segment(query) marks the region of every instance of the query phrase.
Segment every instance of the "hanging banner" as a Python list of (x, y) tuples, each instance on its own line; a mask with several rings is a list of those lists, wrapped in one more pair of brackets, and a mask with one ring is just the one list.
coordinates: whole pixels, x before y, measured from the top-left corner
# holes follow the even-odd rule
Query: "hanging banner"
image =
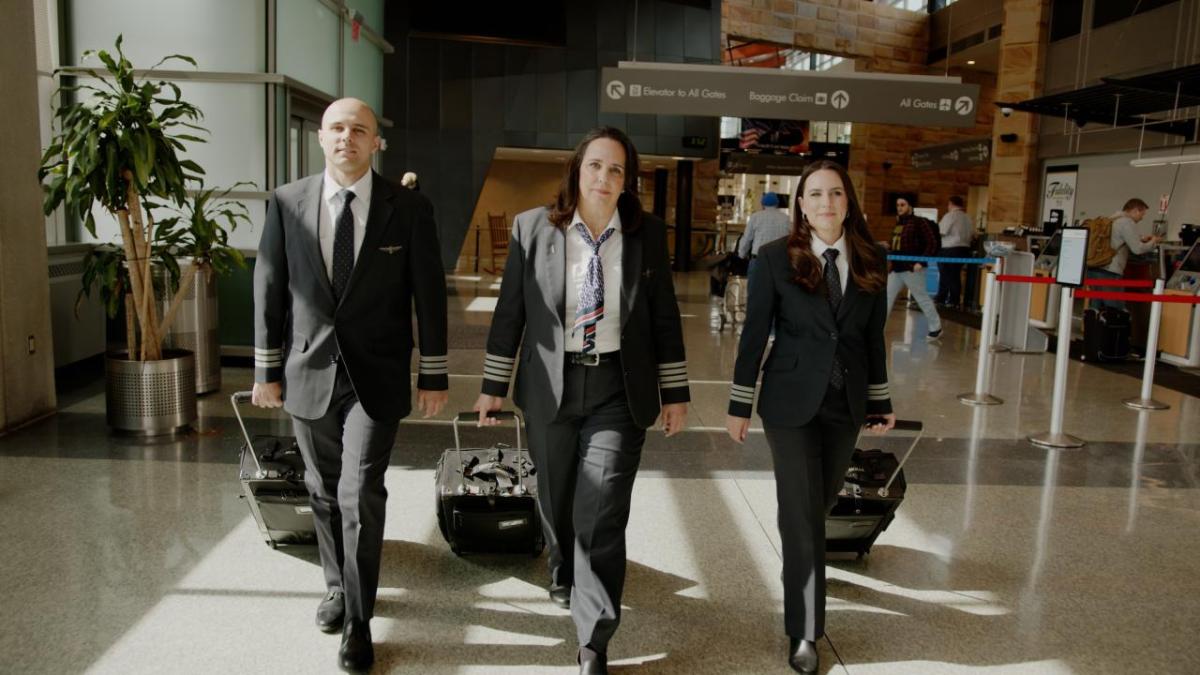
[(870, 73), (821, 72), (681, 64), (623, 62), (619, 68), (603, 67), (600, 80), (600, 106), (601, 112), (687, 115), (700, 116), (864, 122), (947, 127), (974, 127), (980, 86), (945, 77)]
[(919, 170), (933, 170), (958, 169), (990, 164), (991, 137), (983, 137), (921, 148), (910, 152), (910, 160), (913, 168)]
[(1048, 167), (1044, 178), (1042, 196), (1042, 223), (1051, 225), (1051, 229), (1071, 224), (1074, 217), (1074, 208), (1078, 170), (1077, 165)]

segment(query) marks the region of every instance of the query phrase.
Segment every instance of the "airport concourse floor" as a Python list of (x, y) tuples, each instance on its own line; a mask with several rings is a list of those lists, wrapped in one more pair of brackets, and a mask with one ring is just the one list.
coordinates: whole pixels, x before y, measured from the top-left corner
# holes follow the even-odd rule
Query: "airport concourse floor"
[[(888, 324), (892, 394), (899, 417), (923, 420), (927, 432), (906, 468), (908, 491), (894, 521), (865, 560), (830, 559), (827, 639), (820, 642), (823, 672), (860, 674), (1021, 673), (1200, 673), (1200, 430), (1200, 400), (1160, 388), (1153, 392), (1170, 410), (1138, 413), (1119, 403), (1138, 392), (1138, 380), (1071, 361), (1065, 430), (1089, 441), (1080, 450), (1048, 451), (1029, 445), (1024, 436), (1048, 429), (1053, 356), (998, 354), (994, 382), (1003, 406), (971, 409), (954, 398), (973, 387), (978, 332), (947, 322), (942, 340), (929, 344), (922, 315), (896, 307)], [(199, 430), (185, 437), (150, 443), (114, 436), (105, 428), (103, 383), (98, 379), (62, 392), (60, 414), (0, 439), (0, 532), (6, 545), (0, 564), (6, 625), (0, 636), (0, 670), (13, 673), (335, 673), (338, 636), (318, 633), (312, 619), (324, 590), (314, 548), (267, 548), (239, 494), (236, 466), (239, 437), (228, 394), (251, 385), (250, 368), (227, 368), (222, 392), (202, 397)], [(669, 440), (650, 433), (634, 493), (623, 623), (609, 649), (613, 673), (786, 673), (779, 549), (770, 454), (757, 422), (744, 448), (724, 434), (724, 416), (737, 336), (713, 327), (705, 274), (678, 277), (693, 397), (688, 431)], [(572, 673), (576, 648), (571, 618), (546, 598), (545, 558), (453, 555), (437, 530), (432, 479), (436, 458), (453, 443), (449, 422), (411, 419), (402, 424), (386, 481), (390, 494), (378, 607), (373, 623), (378, 673)], [(468, 410), (478, 393), (490, 307), (499, 289), (494, 277), (451, 276), (451, 410)], [(254, 409), (248, 420), (252, 433), (291, 433), (282, 414)], [(468, 429), (468, 445), (506, 439), (503, 430)]]

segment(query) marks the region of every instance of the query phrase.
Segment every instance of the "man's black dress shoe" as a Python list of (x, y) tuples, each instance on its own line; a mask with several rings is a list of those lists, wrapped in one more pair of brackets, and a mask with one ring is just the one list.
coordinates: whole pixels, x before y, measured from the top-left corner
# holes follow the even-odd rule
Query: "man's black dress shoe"
[(607, 667), (606, 655), (595, 651), (588, 647), (581, 647), (577, 657), (580, 667), (580, 675), (607, 675), (608, 672)]
[(316, 614), (316, 624), (321, 631), (327, 633), (334, 633), (342, 628), (345, 611), (344, 593), (340, 591), (331, 591), (319, 605)]
[(559, 586), (555, 585), (550, 587), (549, 592), (549, 596), (553, 603), (565, 609), (570, 609), (571, 603), (571, 586)]
[(806, 640), (791, 638), (790, 642), (788, 662), (792, 669), (805, 675), (815, 675), (819, 668), (819, 656), (814, 642)]
[(363, 672), (368, 670), (372, 664), (374, 659), (372, 639), (368, 620), (350, 619), (345, 622), (339, 654), (339, 664), (342, 669), (352, 672)]

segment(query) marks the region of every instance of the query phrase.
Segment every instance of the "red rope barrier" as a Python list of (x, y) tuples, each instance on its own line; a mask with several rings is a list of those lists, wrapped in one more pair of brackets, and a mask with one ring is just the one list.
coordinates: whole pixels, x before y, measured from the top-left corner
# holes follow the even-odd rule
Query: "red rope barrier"
[(1162, 295), (1107, 291), (1096, 291), (1080, 290), (1075, 293), (1075, 297), (1080, 298), (1129, 301), (1136, 302), (1158, 302), (1188, 304), (1200, 304), (1200, 296)]
[(1116, 279), (1094, 278), (1087, 278), (1084, 282), (1084, 286), (1099, 286), (1114, 287), (1137, 288), (1153, 288), (1154, 282), (1150, 280), (1140, 279)]
[(1003, 274), (997, 276), (996, 280), (1000, 282), (1009, 282), (1039, 284), (1053, 284), (1057, 282), (1054, 277), (1042, 276), (1033, 276), (1011, 275)]

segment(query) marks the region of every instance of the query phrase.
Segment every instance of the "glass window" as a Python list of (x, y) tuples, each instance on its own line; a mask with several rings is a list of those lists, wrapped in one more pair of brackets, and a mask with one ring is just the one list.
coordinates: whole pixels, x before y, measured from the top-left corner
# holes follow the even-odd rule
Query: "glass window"
[(878, 4), (882, 4), (886, 6), (913, 11), (929, 11), (930, 0), (875, 0)]
[(1074, 36), (1079, 34), (1081, 30), (1083, 7), (1084, 0), (1053, 0), (1051, 7), (1049, 34), (1050, 41), (1055, 41)]
[(279, 73), (292, 77), (332, 97), (338, 95), (339, 63), (338, 44), (339, 18), (318, 0), (291, 0), (277, 3), (277, 68)]
[(1171, 4), (1178, 0), (1105, 0), (1101, 2), (1096, 2), (1093, 11), (1093, 28), (1098, 28), (1121, 20), (1139, 14)]
[[(116, 36), (124, 34), (123, 50), (135, 67), (148, 68), (165, 55), (179, 53), (195, 58), (200, 71), (237, 72), (261, 72), (265, 70), (266, 36), (265, 0), (211, 0), (207, 2), (190, 2), (153, 0), (77, 0), (71, 3), (68, 15), (72, 54), (68, 55), (69, 64), (75, 64), (83, 51), (90, 49), (112, 50)], [(188, 64), (177, 62), (163, 67), (181, 70), (191, 69)], [(283, 7), (294, 3), (280, 3), (280, 15), (285, 13)]]
[(740, 138), (741, 119), (736, 117), (722, 117), (720, 124), (720, 138)]

